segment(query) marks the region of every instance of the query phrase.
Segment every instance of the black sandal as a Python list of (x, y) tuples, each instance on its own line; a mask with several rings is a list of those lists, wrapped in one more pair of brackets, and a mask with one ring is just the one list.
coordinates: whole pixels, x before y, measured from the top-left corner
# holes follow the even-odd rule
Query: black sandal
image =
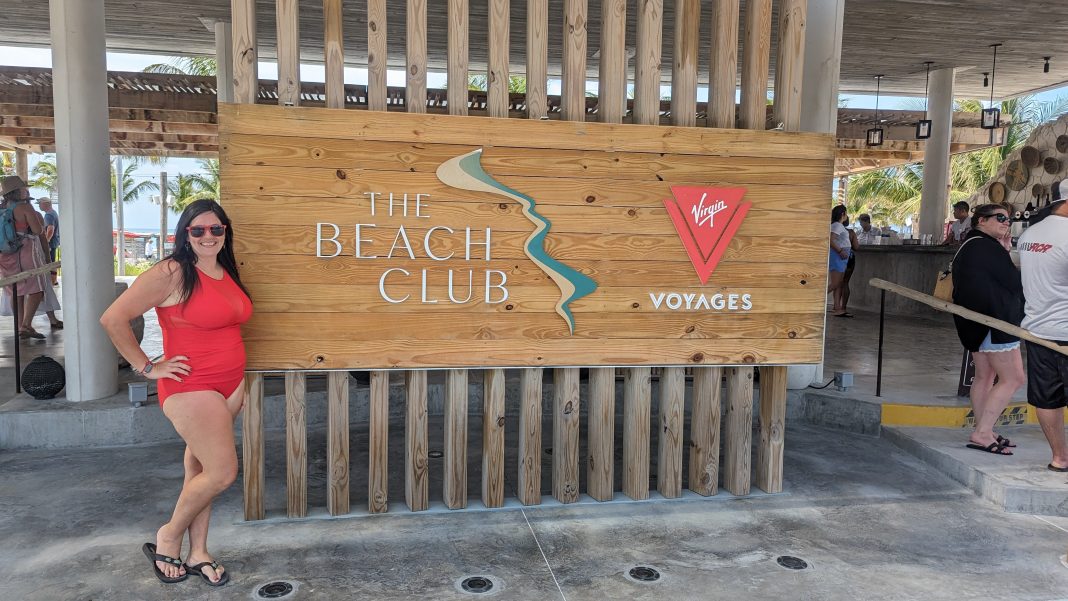
[(987, 452), (988, 453), (1004, 456), (1012, 456), (1013, 452), (1002, 452), (1008, 447), (996, 441), (984, 446), (977, 443), (970, 443), (965, 446), (968, 448)]
[[(211, 586), (218, 587), (226, 584), (230, 581), (230, 576), (228, 570), (219, 575), (220, 564), (214, 560), (209, 562), (202, 562), (195, 565), (191, 565), (185, 564), (185, 568), (187, 573), (194, 573), (199, 575)], [(206, 567), (211, 567), (219, 576), (219, 580), (214, 582), (202, 571)]]
[(997, 442), (1003, 446), (1009, 448), (1015, 448), (1017, 445), (1007, 438), (997, 434), (996, 438)]
[(181, 560), (168, 556), (156, 553), (157, 549), (155, 543), (145, 543), (142, 548), (143, 553), (148, 557), (156, 577), (163, 583), (170, 584), (181, 582), (188, 578), (188, 567), (186, 574), (176, 577), (169, 577), (164, 574), (156, 564), (157, 561), (171, 564), (180, 567), (184, 565)]

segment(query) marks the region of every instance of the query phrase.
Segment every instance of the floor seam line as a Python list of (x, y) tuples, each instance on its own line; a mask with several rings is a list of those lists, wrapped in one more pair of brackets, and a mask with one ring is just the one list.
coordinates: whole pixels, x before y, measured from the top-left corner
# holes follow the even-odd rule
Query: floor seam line
[(1068, 529), (1066, 529), (1056, 524), (1045, 519), (1041, 516), (1037, 515), (1032, 515), (1037, 519), (1063, 532), (1068, 533)]
[(537, 536), (533, 529), (531, 524), (523, 508), (519, 508), (540, 552), (557, 588), (562, 600), (566, 601), (566, 597), (563, 592), (560, 584), (557, 579)]

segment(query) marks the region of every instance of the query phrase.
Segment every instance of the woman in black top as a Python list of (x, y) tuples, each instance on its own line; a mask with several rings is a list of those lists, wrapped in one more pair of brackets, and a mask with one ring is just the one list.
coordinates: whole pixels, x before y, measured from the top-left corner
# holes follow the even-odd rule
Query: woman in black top
[[(971, 220), (972, 229), (966, 237), (952, 264), (953, 300), (958, 305), (1018, 326), (1024, 317), (1024, 301), (1020, 273), (1011, 260), (1009, 253), (1000, 241), (1012, 224), (1008, 212), (1002, 205), (986, 204), (976, 208)], [(1011, 455), (1012, 442), (995, 434), (992, 428), (1015, 392), (1025, 381), (1019, 338), (959, 316), (954, 316), (957, 333), (964, 347), (973, 353), (975, 372), (970, 397), (976, 424), (967, 447), (998, 454)]]

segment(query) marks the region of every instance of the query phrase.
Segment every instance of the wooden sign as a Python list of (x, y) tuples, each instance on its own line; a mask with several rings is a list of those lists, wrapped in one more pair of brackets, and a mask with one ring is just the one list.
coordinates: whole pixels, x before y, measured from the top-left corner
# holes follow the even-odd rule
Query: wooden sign
[(822, 352), (834, 140), (828, 135), (603, 124), (220, 104), (222, 202), (233, 222), (239, 267), (254, 300), (255, 314), (244, 330), (250, 370), (467, 367), (788, 364), (819, 362)]

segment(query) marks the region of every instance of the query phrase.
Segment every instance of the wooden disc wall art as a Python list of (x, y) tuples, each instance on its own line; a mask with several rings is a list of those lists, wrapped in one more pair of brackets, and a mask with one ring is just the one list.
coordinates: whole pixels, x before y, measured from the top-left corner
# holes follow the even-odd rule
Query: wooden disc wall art
[(1057, 137), (1055, 145), (1058, 152), (1063, 153), (1068, 152), (1068, 135), (1062, 134)]
[(1049, 174), (1054, 175), (1060, 172), (1061, 168), (1061, 161), (1054, 157), (1046, 157), (1043, 162), (1043, 168), (1045, 172)]
[(1041, 158), (1039, 150), (1032, 146), (1024, 146), (1021, 150), (1020, 155), (1021, 159), (1026, 166), (1030, 168), (1038, 167), (1041, 163)]
[(1045, 195), (1047, 189), (1041, 184), (1034, 184), (1031, 189), (1031, 193), (1032, 197), (1038, 199)]
[(1005, 176), (1008, 188), (1013, 191), (1022, 191), (1026, 186), (1029, 179), (1029, 169), (1020, 158), (1010, 162), (1007, 167)]
[(1005, 200), (1006, 194), (1006, 187), (1002, 182), (996, 181), (991, 184), (988, 189), (988, 197), (991, 203), (999, 204)]

